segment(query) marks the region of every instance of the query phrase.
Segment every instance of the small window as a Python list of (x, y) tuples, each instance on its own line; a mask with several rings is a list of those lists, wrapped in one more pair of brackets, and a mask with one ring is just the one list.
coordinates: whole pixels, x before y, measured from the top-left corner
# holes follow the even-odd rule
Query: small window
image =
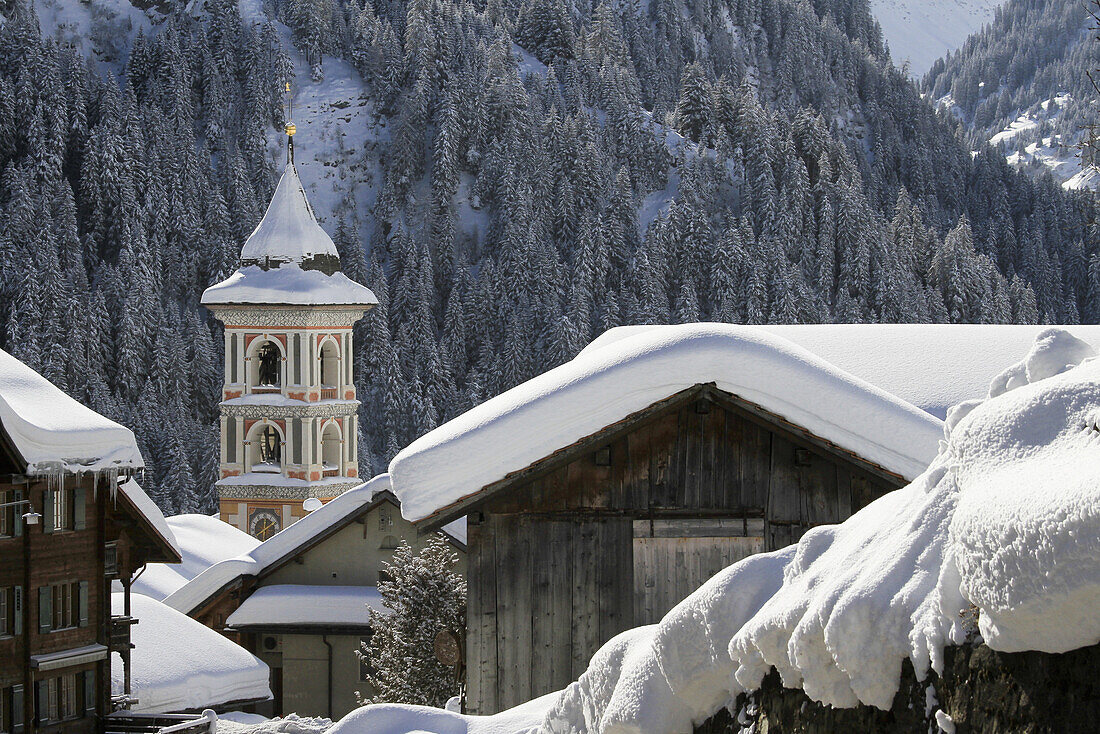
[(611, 446), (605, 446), (596, 450), (594, 457), (595, 465), (598, 466), (611, 466)]
[(77, 613), (75, 613), (77, 602), (73, 583), (53, 584), (52, 591), (53, 612), (54, 616), (53, 629), (58, 630), (76, 626)]
[(15, 528), (15, 518), (17, 514), (18, 507), (6, 506), (2, 506), (16, 501), (15, 489), (2, 489), (0, 492), (0, 538), (13, 536)]
[(60, 677), (60, 712), (63, 720), (74, 719), (78, 717), (76, 674), (68, 674)]
[(105, 555), (104, 572), (106, 577), (113, 577), (118, 575), (118, 548), (116, 543), (105, 543)]
[(53, 529), (56, 531), (73, 529), (73, 517), (72, 504), (73, 490), (70, 488), (59, 487), (51, 490), (52, 494), (53, 518)]
[(383, 539), (380, 545), (380, 550), (392, 551), (397, 549), (399, 546), (399, 542), (397, 537), (393, 535), (386, 535)]

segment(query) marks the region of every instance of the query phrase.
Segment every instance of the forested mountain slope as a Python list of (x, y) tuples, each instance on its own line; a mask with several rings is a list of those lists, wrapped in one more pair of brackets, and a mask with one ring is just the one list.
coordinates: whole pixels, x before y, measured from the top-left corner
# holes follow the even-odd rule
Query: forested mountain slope
[(889, 62), (865, 0), (664, 0), (591, 4), (549, 0), (474, 3), (437, 0), (216, 0), (152, 5), (137, 24), (122, 12), (99, 26), (113, 53), (57, 41), (24, 0), (11, 1), (0, 34), (0, 110), (11, 123), (0, 143), (0, 344), (96, 409), (135, 428), (150, 468), (146, 488), (168, 512), (210, 507), (216, 459), (215, 404), (221, 379), (221, 331), (196, 302), (204, 287), (229, 273), (274, 184), (286, 81), (294, 83), (303, 177), (351, 275), (370, 286), (383, 302), (360, 325), (357, 354), (364, 466), (380, 468), (398, 448), (445, 419), (573, 355), (594, 335), (615, 324), (713, 320), (750, 322), (1096, 320), (1099, 270), (1091, 199), (1015, 173), (992, 150), (974, 157), (955, 137), (955, 122), (938, 114)]
[(923, 81), (923, 88), (941, 104), (952, 109), (966, 123), (966, 140), (975, 151), (990, 140), (1003, 151), (1013, 165), (1034, 174), (1049, 172), (1068, 187), (1096, 187), (1095, 176), (1081, 170), (1077, 147), (1084, 126), (1097, 123), (1097, 94), (1087, 74), (1100, 66), (1100, 44), (1088, 30), (1093, 23), (1088, 4), (1079, 0), (1012, 0), (997, 10), (993, 24), (971, 38), (958, 51), (935, 63)]

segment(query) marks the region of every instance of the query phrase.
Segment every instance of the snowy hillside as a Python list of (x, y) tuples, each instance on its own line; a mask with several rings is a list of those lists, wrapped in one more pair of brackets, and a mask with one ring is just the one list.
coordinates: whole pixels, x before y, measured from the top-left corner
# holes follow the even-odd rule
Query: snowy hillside
[(1096, 190), (1100, 185), (1100, 179), (1096, 170), (1082, 164), (1079, 146), (1082, 136), (1081, 131), (1052, 132), (1062, 128), (1059, 123), (1067, 106), (1075, 102), (1069, 94), (1063, 94), (1042, 101), (1017, 118), (990, 139), (990, 143), (1003, 149), (1009, 164), (1015, 168), (1034, 174), (1049, 173), (1059, 184), (1068, 189), (1083, 189)]
[(881, 26), (895, 64), (909, 63), (909, 72), (918, 79), (930, 69), (936, 60), (961, 47), (969, 36), (993, 20), (995, 9), (1005, 0), (871, 0), (872, 13)]

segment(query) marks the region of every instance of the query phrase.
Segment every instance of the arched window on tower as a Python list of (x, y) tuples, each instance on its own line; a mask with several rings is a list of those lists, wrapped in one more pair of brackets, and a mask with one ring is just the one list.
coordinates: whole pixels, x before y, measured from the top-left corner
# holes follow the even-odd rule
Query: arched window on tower
[(322, 388), (329, 388), (336, 389), (339, 385), (339, 373), (340, 363), (338, 351), (335, 344), (331, 340), (325, 342), (322, 346), (320, 354), (321, 370), (321, 378)]
[(250, 471), (266, 473), (280, 473), (282, 469), (281, 464), (281, 436), (276, 428), (271, 425), (265, 425), (254, 431), (251, 441), (250, 461)]
[(342, 444), (338, 427), (334, 422), (330, 422), (324, 429), (322, 435), (322, 467), (324, 476), (339, 476), (341, 463), (340, 458)]
[(265, 387), (279, 387), (281, 383), (281, 357), (278, 347), (268, 340), (260, 346), (256, 353), (256, 386)]

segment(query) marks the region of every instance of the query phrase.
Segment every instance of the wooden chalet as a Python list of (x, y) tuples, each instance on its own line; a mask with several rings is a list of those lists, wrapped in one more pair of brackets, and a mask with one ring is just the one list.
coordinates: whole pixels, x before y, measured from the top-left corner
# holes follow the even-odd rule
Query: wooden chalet
[[(613, 636), (630, 628), (657, 622), (676, 604), (721, 569), (752, 554), (785, 547), (815, 525), (840, 522), (876, 498), (907, 483), (920, 462), (897, 462), (889, 467), (841, 444), (827, 419), (830, 412), (843, 410), (849, 397), (864, 413), (899, 411), (918, 437), (913, 453), (934, 455), (940, 422), (911, 407), (822, 365), (821, 402), (802, 412), (825, 417), (816, 431), (726, 387), (733, 378), (710, 382), (699, 379), (711, 372), (725, 378), (724, 351), (693, 362), (690, 338), (669, 346), (682, 351), (683, 373), (670, 380), (645, 360), (663, 359), (662, 348), (642, 340), (635, 366), (615, 355), (606, 368), (579, 359), (533, 381), (530, 396), (503, 394), (499, 410), (489, 400), (468, 423), (489, 435), (465, 438), (455, 427), (442, 426), (439, 443), (430, 434), (397, 457), (391, 467), (395, 488), (404, 503), (413, 499), (402, 483), (419, 481), (431, 491), (447, 459), (478, 451), (500, 466), (501, 478), (483, 484), (484, 472), (465, 485), (462, 466), (451, 468), (455, 490), (437, 501), (438, 508), (414, 518), (423, 530), (464, 515), (468, 517), (467, 711), (477, 714), (492, 714), (569, 685), (585, 671), (592, 655)], [(628, 412), (564, 445), (548, 445), (543, 456), (522, 466), (499, 436), (538, 436), (541, 419), (565, 425), (631, 393), (658, 395), (671, 384), (666, 395)], [(795, 357), (756, 369), (759, 378), (745, 377), (746, 388), (774, 381), (778, 390), (802, 380), (812, 385), (820, 378)], [(738, 354), (760, 353), (760, 359), (771, 359), (775, 336), (744, 345), (732, 336), (728, 370), (739, 378), (754, 368), (738, 364)], [(432, 469), (432, 454), (445, 460), (438, 476), (414, 477)], [(705, 332), (706, 349), (727, 349), (715, 333)], [(854, 428), (843, 433), (847, 446), (861, 446)], [(581, 399), (556, 399), (556, 393), (575, 390)]]
[[(125, 695), (112, 702), (109, 655), (118, 651), (126, 665), (126, 683), (129, 687), (130, 627), (138, 621), (127, 614), (111, 615), (111, 583), (117, 579), (127, 589), (132, 578), (147, 562), (179, 562), (180, 557), (161, 513), (134, 481), (118, 484), (142, 466), (132, 433), (80, 405), (10, 355), (0, 351), (0, 731), (21, 734), (29, 732), (92, 732), (100, 730), (102, 717), (126, 704)], [(30, 403), (51, 411), (47, 420), (21, 412)], [(108, 466), (96, 465), (96, 451), (106, 447), (114, 454)]]

